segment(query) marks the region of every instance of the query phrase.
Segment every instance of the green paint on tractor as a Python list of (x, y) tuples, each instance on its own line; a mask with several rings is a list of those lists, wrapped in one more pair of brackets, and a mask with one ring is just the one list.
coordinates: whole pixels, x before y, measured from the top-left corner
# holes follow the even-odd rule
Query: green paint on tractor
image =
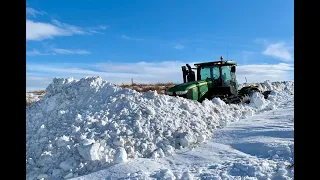
[[(238, 91), (238, 82), (236, 78), (236, 67), (237, 63), (234, 61), (223, 61), (223, 58), (221, 56), (220, 61), (209, 62), (194, 64), (195, 68), (192, 68), (188, 63), (186, 66), (182, 66), (183, 79), (183, 83), (170, 88), (167, 90), (166, 94), (172, 96), (178, 96), (197, 101), (201, 102), (205, 99), (211, 99), (215, 97), (219, 97), (227, 103), (239, 103), (244, 96), (249, 95), (253, 92), (262, 92), (255, 86), (247, 86), (242, 88)], [(265, 99), (269, 93), (264, 93)], [(195, 73), (193, 70), (196, 70), (196, 75)]]

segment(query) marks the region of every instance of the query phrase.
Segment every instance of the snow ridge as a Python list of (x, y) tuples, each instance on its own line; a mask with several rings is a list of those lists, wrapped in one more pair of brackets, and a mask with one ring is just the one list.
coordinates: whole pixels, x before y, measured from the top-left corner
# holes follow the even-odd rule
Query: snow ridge
[(273, 109), (291, 93), (293, 93), (293, 82), (280, 82), (274, 85), (268, 81), (264, 82), (265, 89), (272, 90), (269, 99), (265, 100), (259, 93), (253, 95), (251, 104), (227, 105), (219, 99), (206, 100), (201, 103), (182, 98), (156, 94), (156, 90), (145, 93), (140, 93), (130, 89), (123, 89), (103, 80), (99, 77), (87, 77), (79, 80), (59, 78), (55, 78), (51, 84), (47, 87), (45, 97), (41, 100), (26, 107), (26, 139), (27, 155), (26, 159), (27, 179), (35, 179), (44, 177), (65, 178), (75, 177), (96, 171), (114, 163), (125, 162), (136, 157), (157, 158), (171, 155), (175, 150), (202, 142), (211, 137), (212, 132), (217, 128), (223, 127), (229, 122), (236, 121), (258, 112)]

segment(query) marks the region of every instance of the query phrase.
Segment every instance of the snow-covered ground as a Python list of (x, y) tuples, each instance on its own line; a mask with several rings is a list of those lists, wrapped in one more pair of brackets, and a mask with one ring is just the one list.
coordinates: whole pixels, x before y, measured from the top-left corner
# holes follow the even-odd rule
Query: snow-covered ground
[[(279, 132), (283, 130), (281, 125), (270, 125), (273, 121), (261, 120), (254, 120), (250, 123), (246, 123), (252, 115), (267, 112), (278, 112), (283, 104), (293, 102), (293, 82), (276, 82), (276, 85), (267, 81), (263, 83), (266, 89), (273, 91), (266, 101), (261, 94), (253, 94), (250, 104), (228, 105), (219, 99), (207, 100), (201, 103), (181, 98), (160, 95), (155, 92), (139, 93), (134, 90), (120, 88), (98, 77), (82, 78), (78, 81), (71, 79), (55, 79), (48, 87), (44, 98), (26, 107), (26, 138), (27, 155), (26, 159), (27, 179), (66, 179), (75, 177), (111, 179), (115, 178), (136, 179), (147, 179), (151, 178), (162, 179), (171, 178), (184, 179), (190, 177), (205, 179), (212, 179), (219, 176), (224, 177), (248, 176), (261, 178), (267, 174), (272, 178), (277, 177), (289, 177), (293, 172), (283, 170), (281, 155), (293, 150), (293, 139), (288, 138), (288, 144), (284, 147), (280, 146), (281, 137), (273, 141), (271, 138), (264, 138), (254, 139), (255, 135), (266, 137), (270, 128), (279, 127)], [(292, 154), (285, 156), (289, 162)], [(246, 148), (251, 146), (262, 151)], [(235, 122), (241, 122), (238, 129)], [(254, 137), (248, 139), (245, 133)], [(256, 127), (260, 127), (261, 133), (257, 131)], [(241, 134), (239, 128), (245, 129)], [(293, 108), (287, 112), (293, 112)], [(279, 119), (281, 123), (286, 121)], [(293, 121), (291, 129), (293, 133)], [(257, 157), (261, 151), (261, 157)], [(271, 174), (275, 171), (279, 174)], [(282, 152), (281, 148), (287, 150)], [(265, 151), (271, 158), (267, 157)], [(192, 146), (195, 150), (191, 151)]]
[(294, 158), (293, 126), (294, 122), (293, 116), (294, 106), (293, 108), (293, 98), (280, 105), (277, 109), (259, 114), (230, 124), (226, 127), (215, 131), (211, 140), (205, 142), (194, 148), (190, 147), (182, 150), (177, 151), (174, 155), (155, 160), (144, 158), (137, 159), (124, 163), (117, 164), (100, 171), (87, 175), (71, 179), (74, 180), (124, 179), (208, 179), (212, 180), (217, 179), (256, 179), (260, 180), (265, 179), (293, 179), (294, 171)]

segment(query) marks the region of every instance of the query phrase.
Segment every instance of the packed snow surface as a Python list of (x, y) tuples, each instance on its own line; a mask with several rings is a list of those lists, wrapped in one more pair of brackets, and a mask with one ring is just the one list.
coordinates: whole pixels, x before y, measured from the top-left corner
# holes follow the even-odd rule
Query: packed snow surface
[(205, 142), (196, 147), (189, 147), (181, 150), (177, 150), (174, 155), (155, 160), (144, 158), (139, 158), (129, 162), (114, 165), (102, 170), (86, 175), (74, 178), (71, 180), (97, 180), (124, 179), (128, 180), (137, 179), (153, 179), (199, 180), (240, 180), (277, 180), (294, 179), (294, 124), (293, 119), (294, 111), (293, 98), (281, 104), (277, 109), (264, 112), (242, 120), (237, 122), (229, 123), (227, 127), (214, 131), (212, 139)]
[[(145, 158), (156, 159), (172, 155), (178, 149), (194, 146), (211, 138), (213, 132), (218, 128), (224, 127), (230, 122), (234, 122), (260, 112), (273, 109), (289, 99), (293, 92), (293, 82), (280, 82), (276, 89), (272, 83), (267, 81), (263, 83), (272, 92), (267, 100), (260, 94), (253, 94), (250, 104), (228, 105), (224, 103), (219, 99), (206, 100), (201, 103), (183, 98), (158, 95), (154, 90), (146, 93), (139, 93), (134, 90), (123, 89), (103, 80), (99, 77), (87, 77), (79, 80), (56, 78), (47, 88), (44, 98), (26, 107), (26, 156), (27, 179), (56, 178), (71, 178), (91, 173), (110, 166), (116, 163), (127, 163), (130, 159)], [(170, 177), (173, 172), (164, 170), (159, 176)], [(190, 180), (191, 174), (186, 173), (182, 176)]]

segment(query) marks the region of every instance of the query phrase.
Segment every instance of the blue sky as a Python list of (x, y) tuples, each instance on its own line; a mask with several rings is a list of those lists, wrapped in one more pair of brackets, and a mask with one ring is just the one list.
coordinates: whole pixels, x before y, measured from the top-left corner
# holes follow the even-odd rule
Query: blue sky
[(174, 0), (138, 0), (133, 2), (121, 0), (114, 1), (100, 0), (91, 1), (87, 0), (76, 1), (72, 0), (64, 1), (60, 0), (50, 1), (28, 0), (26, 11), (26, 51), (27, 73), (27, 90), (45, 89), (54, 77), (73, 77), (77, 79), (88, 76), (100, 76), (105, 80), (118, 84), (130, 82), (132, 77), (137, 82), (144, 83), (167, 82), (182, 82), (181, 66), (185, 64), (218, 60), (221, 55), (226, 59), (234, 60), (238, 62), (237, 76), (240, 82), (244, 81), (246, 76), (249, 82), (260, 82), (268, 79), (272, 81), (293, 80), (294, 58), (293, 0), (271, 0), (267, 1), (247, 0), (243, 1), (233, 0), (218, 1), (210, 0)]

